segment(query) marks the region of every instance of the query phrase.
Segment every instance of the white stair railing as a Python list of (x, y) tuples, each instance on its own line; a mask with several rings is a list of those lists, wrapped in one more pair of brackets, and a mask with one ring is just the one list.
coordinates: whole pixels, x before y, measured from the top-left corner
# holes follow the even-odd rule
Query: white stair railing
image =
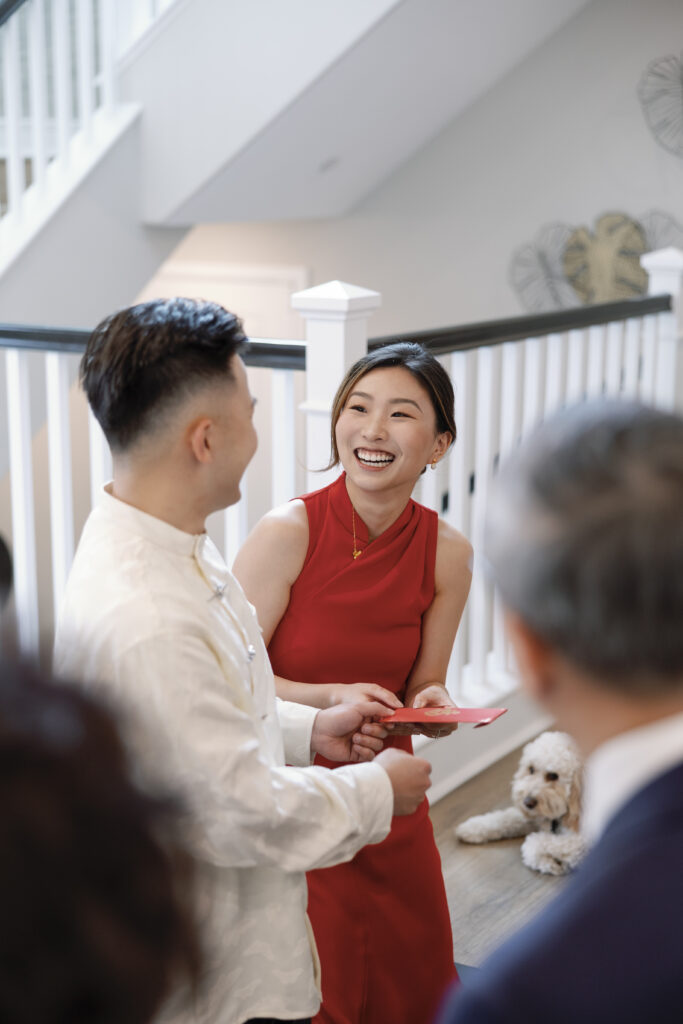
[(137, 110), (133, 105), (119, 106), (116, 100), (116, 62), (176, 0), (25, 0), (0, 26), (0, 274), (47, 216), (94, 163), (96, 156), (107, 148)]
[[(683, 276), (683, 253), (668, 251), (648, 255), (651, 289), (674, 296), (634, 302), (620, 320), (542, 334), (500, 342), (488, 331), (485, 342), (440, 355), (454, 382), (458, 440), (440, 472), (423, 475), (415, 497), (439, 512), (473, 541), (475, 552), (472, 591), (449, 665), (447, 686), (461, 704), (494, 703), (517, 685), (503, 633), (501, 609), (481, 566), (482, 532), (490, 483), (498, 464), (538, 422), (563, 406), (601, 394), (637, 398), (662, 407), (683, 406), (683, 321), (679, 298)], [(0, 406), (0, 433), (8, 437), (11, 493), (11, 531), (0, 522), (0, 532), (9, 532), (15, 565), (15, 601), (22, 650), (34, 651), (41, 636), (47, 645), (80, 526), (111, 470), (110, 454), (98, 424), (86, 413), (83, 395), (76, 403), (70, 384), (76, 377), (77, 350), (85, 341), (77, 331), (58, 353), (45, 352), (48, 465), (43, 467), (34, 444), (27, 384), (28, 348), (48, 348), (39, 331), (33, 341), (15, 330), (0, 327), (0, 345), (5, 349), (6, 421)], [(293, 296), (293, 304), (307, 318), (306, 342), (258, 341), (246, 362), (269, 368), (270, 438), (261, 437), (261, 448), (269, 448), (264, 469), (245, 474), (241, 501), (216, 518), (210, 529), (230, 564), (256, 517), (297, 494), (297, 467), (309, 470), (307, 489), (323, 486), (330, 476), (314, 473), (328, 462), (331, 398), (345, 369), (367, 346), (367, 319), (381, 299), (377, 293), (333, 282)], [(305, 450), (296, 451), (296, 378), (306, 355), (306, 400), (300, 408), (306, 419)]]

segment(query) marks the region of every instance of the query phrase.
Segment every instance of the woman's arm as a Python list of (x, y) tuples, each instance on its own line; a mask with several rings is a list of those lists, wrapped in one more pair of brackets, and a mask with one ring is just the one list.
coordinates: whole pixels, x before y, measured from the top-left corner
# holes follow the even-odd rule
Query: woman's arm
[[(308, 549), (309, 535), (308, 519), (304, 503), (298, 499), (275, 509), (265, 515), (253, 529), (236, 557), (232, 571), (240, 583), (249, 601), (255, 606), (265, 642), (267, 647), (288, 606), (291, 589), (302, 570)], [(304, 683), (275, 676), (276, 694), (282, 699), (324, 709), (341, 703), (365, 701), (378, 701), (391, 709), (403, 706), (394, 694), (377, 684), (360, 682), (340, 685)]]
[[(464, 536), (448, 524), (440, 520), (436, 555), (434, 600), (423, 616), (421, 648), (408, 681), (405, 697), (405, 706), (422, 707), (454, 704), (444, 683), (454, 641), (470, 588), (472, 572), (472, 547)], [(442, 726), (419, 729), (429, 735), (445, 735), (455, 727)]]

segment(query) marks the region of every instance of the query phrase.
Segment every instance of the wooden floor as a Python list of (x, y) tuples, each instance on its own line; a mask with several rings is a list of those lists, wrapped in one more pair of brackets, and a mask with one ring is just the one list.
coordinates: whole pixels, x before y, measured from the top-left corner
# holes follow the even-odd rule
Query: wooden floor
[(460, 843), (453, 833), (454, 826), (469, 816), (508, 806), (511, 780), (519, 760), (520, 751), (515, 751), (435, 804), (430, 812), (441, 857), (453, 929), (455, 962), (475, 966), (511, 932), (515, 930), (546, 903), (564, 883), (565, 879), (533, 872), (522, 864), (520, 853), (521, 839), (503, 840), (479, 846)]

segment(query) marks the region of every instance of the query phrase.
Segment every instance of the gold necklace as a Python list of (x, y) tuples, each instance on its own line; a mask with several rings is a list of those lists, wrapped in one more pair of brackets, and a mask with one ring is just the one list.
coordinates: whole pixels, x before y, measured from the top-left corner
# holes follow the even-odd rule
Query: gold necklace
[(353, 543), (353, 549), (352, 554), (354, 560), (358, 558), (363, 552), (362, 550), (357, 548), (356, 534), (355, 525), (355, 509), (352, 503), (352, 521)]

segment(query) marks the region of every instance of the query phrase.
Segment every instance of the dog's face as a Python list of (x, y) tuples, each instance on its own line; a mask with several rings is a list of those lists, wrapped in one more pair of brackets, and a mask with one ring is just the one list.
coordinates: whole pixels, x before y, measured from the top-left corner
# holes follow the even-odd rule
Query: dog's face
[(577, 830), (580, 809), (582, 778), (582, 767), (576, 746), (567, 733), (545, 732), (525, 747), (512, 783), (512, 797), (514, 805), (529, 818), (540, 821), (556, 821), (569, 829)]

